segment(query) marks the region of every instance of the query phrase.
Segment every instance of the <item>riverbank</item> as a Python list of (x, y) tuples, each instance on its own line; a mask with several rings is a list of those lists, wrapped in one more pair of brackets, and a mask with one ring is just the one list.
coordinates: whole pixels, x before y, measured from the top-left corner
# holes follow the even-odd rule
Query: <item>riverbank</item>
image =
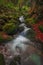
[[(40, 62), (43, 63), (42, 61), (42, 58), (43, 56), (42, 56), (43, 54), (41, 53), (41, 51), (30, 45), (29, 44), (25, 51), (22, 51), (21, 53), (19, 51), (15, 51), (18, 52), (20, 55), (21, 56), (22, 60), (21, 60), (21, 64), (24, 65), (24, 64), (26, 65), (28, 65), (30, 62), (35, 65), (33, 60), (31, 60), (33, 54), (34, 55), (33, 57), (35, 57), (35, 59), (37, 59), (37, 57), (40, 57), (40, 59), (38, 58), (39, 59), (38, 61), (39, 64), (39, 61), (41, 59), (41, 61)], [(11, 52), (11, 49), (9, 49), (8, 45), (7, 46), (0, 46), (0, 53), (4, 55), (5, 61), (6, 62), (6, 65), (8, 65), (15, 56), (16, 55)], [(31, 61), (28, 61), (30, 59)], [(34, 55), (35, 54), (35, 55)], [(17, 57), (16, 57), (17, 58)], [(26, 63), (26, 64), (25, 64)]]

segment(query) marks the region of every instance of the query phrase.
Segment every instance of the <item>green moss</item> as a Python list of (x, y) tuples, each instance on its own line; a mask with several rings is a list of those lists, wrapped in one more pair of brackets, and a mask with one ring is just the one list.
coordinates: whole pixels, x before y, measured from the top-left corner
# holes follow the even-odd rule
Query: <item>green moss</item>
[(6, 33), (12, 35), (10, 34), (15, 34), (17, 30), (18, 26), (13, 23), (8, 23), (3, 26), (3, 31), (6, 32)]
[(39, 29), (43, 34), (43, 26), (41, 24), (39, 27)]
[(31, 57), (32, 61), (37, 65), (41, 65), (40, 58), (41, 57), (36, 54), (32, 54)]

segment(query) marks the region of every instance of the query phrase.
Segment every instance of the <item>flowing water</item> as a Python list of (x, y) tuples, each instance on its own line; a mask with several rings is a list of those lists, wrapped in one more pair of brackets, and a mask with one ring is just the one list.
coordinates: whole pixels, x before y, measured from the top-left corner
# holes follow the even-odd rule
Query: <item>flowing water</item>
[[(23, 22), (22, 24), (24, 27), (24, 31), (21, 32), (17, 37), (18, 38), (16, 38), (10, 42), (5, 45), (9, 45), (7, 46), (15, 53), (16, 53), (15, 49), (16, 50), (17, 47), (20, 51), (21, 48), (22, 51), (26, 51), (24, 50), (26, 49), (28, 45), (25, 43), (29, 43), (27, 42), (31, 43), (30, 40), (25, 37), (26, 34), (29, 29), (30, 31), (30, 28), (27, 28)], [(18, 53), (19, 52), (17, 52), (17, 53)]]
[[(21, 18), (23, 18), (23, 16), (19, 19), (21, 20), (22, 23), (19, 25), (24, 27), (24, 30), (20, 33), (19, 34), (17, 37), (10, 42), (5, 45), (11, 52), (12, 56), (10, 59), (11, 59), (16, 55), (21, 55), (22, 59), (21, 63), (22, 61), (23, 64), (21, 65), (29, 65), (29, 62), (27, 62), (31, 60), (29, 60), (30, 58), (30, 56), (29, 55), (35, 52), (37, 52), (35, 48), (29, 45), (30, 44), (32, 44), (32, 42), (30, 41), (31, 40), (26, 38), (26, 34), (30, 29), (31, 28), (27, 28), (25, 24), (23, 23), (24, 19), (22, 19)], [(32, 65), (31, 62), (30, 64)], [(35, 65), (34, 63), (33, 65)], [(9, 60), (8, 61), (9, 63)]]
[(15, 53), (17, 52), (15, 51), (17, 47), (20, 51), (21, 48), (22, 51), (26, 51), (25, 50), (27, 46), (28, 45), (24, 43), (27, 43), (31, 41), (25, 37), (28, 30), (30, 30), (30, 29), (29, 27), (28, 29), (24, 23), (23, 24), (24, 20), (23, 16), (22, 16), (19, 18), (22, 23), (21, 22), (20, 26), (24, 27), (24, 30), (20, 33), (19, 34), (17, 37), (18, 38), (16, 38), (10, 42), (5, 45), (9, 45), (7, 46)]

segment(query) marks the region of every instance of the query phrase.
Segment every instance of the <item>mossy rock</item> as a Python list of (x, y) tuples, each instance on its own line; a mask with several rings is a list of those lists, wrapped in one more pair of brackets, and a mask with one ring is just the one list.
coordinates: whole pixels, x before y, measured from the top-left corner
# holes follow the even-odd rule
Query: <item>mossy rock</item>
[(31, 41), (35, 41), (35, 33), (31, 28), (27, 33), (26, 37), (30, 39)]
[(40, 56), (37, 54), (32, 54), (31, 57), (30, 57), (33, 62), (37, 65), (41, 65)]

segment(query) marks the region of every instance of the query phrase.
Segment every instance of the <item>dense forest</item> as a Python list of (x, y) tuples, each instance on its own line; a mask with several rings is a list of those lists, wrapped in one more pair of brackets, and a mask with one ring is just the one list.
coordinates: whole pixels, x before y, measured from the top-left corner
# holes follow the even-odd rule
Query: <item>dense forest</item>
[[(0, 0), (0, 42), (3, 41), (3, 37), (5, 37), (7, 40), (7, 37), (10, 39), (12, 39), (12, 37), (10, 38), (8, 35), (11, 35), (15, 34), (17, 31), (18, 29), (20, 31), (19, 23), (20, 25), (20, 23), (18, 18), (23, 15), (25, 18), (25, 24), (26, 22), (27, 26), (31, 26), (32, 23), (36, 23), (37, 21), (42, 20), (43, 16), (43, 0), (22, 0), (24, 1), (20, 0)], [(43, 32), (43, 27), (41, 26), (39, 26), (39, 29), (40, 27)], [(7, 35), (5, 34), (9, 34)], [(22, 28), (21, 29), (22, 31)]]

